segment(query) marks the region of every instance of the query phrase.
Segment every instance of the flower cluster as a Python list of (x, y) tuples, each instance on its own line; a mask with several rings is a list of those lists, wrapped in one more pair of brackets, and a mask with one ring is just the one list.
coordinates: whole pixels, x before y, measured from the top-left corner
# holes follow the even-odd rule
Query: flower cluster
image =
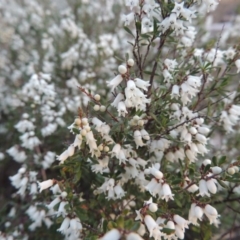
[[(235, 38), (240, 36), (229, 28), (221, 31), (222, 37), (214, 42), (215, 33), (209, 30), (210, 16), (203, 20), (207, 13), (213, 11), (219, 5), (219, 0), (187, 1), (168, 0), (160, 1), (149, 0), (103, 1), (64, 1), (66, 5), (61, 11), (58, 0), (43, 4), (36, 0), (11, 1), (4, 0), (0, 5), (1, 25), (6, 31), (0, 35), (0, 66), (1, 72), (0, 81), (1, 133), (0, 163), (7, 167), (12, 160), (13, 166), (9, 179), (15, 191), (1, 213), (1, 220), (5, 223), (0, 233), (0, 239), (35, 239), (37, 234), (44, 233), (44, 237), (51, 239), (59, 238), (72, 240), (87, 239), (116, 240), (123, 238), (128, 240), (159, 239), (175, 240), (190, 237), (198, 239), (200, 232), (204, 239), (208, 239), (212, 230), (209, 225), (217, 227), (221, 224), (221, 216), (227, 213), (229, 220), (235, 219), (236, 210), (240, 192), (239, 151), (240, 86), (236, 75), (240, 70), (240, 46)], [(239, 20), (237, 16), (233, 27), (237, 32)], [(218, 232), (224, 236), (227, 226), (223, 226)], [(197, 25), (205, 20), (205, 26)]]

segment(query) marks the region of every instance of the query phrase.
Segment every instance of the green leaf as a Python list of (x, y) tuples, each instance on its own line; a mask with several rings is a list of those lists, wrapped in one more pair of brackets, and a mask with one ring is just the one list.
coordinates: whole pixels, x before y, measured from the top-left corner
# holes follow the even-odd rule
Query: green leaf
[(217, 164), (217, 160), (216, 156), (213, 156), (212, 161), (214, 166), (215, 166), (219, 165)]
[(226, 163), (226, 156), (222, 156), (219, 160), (219, 165), (221, 165), (225, 163)]
[(173, 229), (165, 228), (164, 227), (161, 231), (169, 235), (175, 232), (175, 230)]
[(140, 222), (135, 222), (133, 226), (132, 226), (130, 230), (133, 231), (137, 231), (138, 230), (140, 226)]
[(178, 178), (179, 179), (175, 179), (172, 181), (172, 185), (176, 185), (181, 183), (182, 181), (182, 179)]
[(106, 232), (107, 232), (108, 223), (105, 219), (103, 222), (103, 231)]
[(119, 216), (116, 222), (117, 226), (118, 227), (122, 229), (124, 229), (124, 219), (121, 215), (120, 218)]
[(208, 165), (204, 167), (204, 173), (207, 173), (209, 170), (211, 166), (211, 164), (208, 164)]
[(223, 181), (218, 179), (219, 180), (217, 180), (220, 185), (224, 188), (228, 189), (228, 187)]
[(141, 22), (136, 22), (135, 25), (138, 31), (141, 31)]
[(132, 32), (128, 27), (124, 26), (124, 30), (128, 33), (135, 38), (134, 34)]

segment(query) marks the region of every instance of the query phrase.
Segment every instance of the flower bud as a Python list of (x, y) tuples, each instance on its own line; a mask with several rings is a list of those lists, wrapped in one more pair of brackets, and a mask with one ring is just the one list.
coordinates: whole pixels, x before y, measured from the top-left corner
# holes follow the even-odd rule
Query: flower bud
[(120, 65), (118, 68), (119, 73), (121, 74), (125, 74), (127, 72), (127, 68), (123, 65)]
[(102, 151), (103, 149), (103, 145), (101, 143), (98, 147), (99, 151)]
[(113, 229), (111, 230), (105, 234), (102, 238), (99, 239), (102, 240), (113, 240), (117, 239), (116, 240), (121, 238), (121, 234), (120, 234), (119, 230), (115, 229)]
[(106, 111), (106, 107), (103, 105), (101, 105), (100, 110), (101, 112), (105, 112)]
[(83, 118), (82, 120), (82, 124), (85, 125), (89, 124), (88, 123), (88, 119), (87, 118)]
[(99, 94), (96, 94), (94, 97), (95, 100), (98, 101), (102, 98), (101, 97)]
[(94, 111), (99, 111), (100, 110), (100, 106), (98, 105), (96, 105), (93, 107)]
[(81, 119), (80, 118), (76, 118), (74, 121), (74, 123), (76, 126), (80, 126), (81, 122)]
[(149, 206), (149, 210), (152, 212), (156, 212), (158, 209), (158, 207), (156, 203), (150, 203)]
[(211, 160), (209, 159), (205, 159), (203, 162), (203, 164), (204, 166), (211, 165)]
[(173, 221), (169, 221), (168, 220), (167, 225), (166, 227), (170, 229), (175, 229), (175, 225)]
[(227, 172), (231, 175), (235, 174), (235, 171), (234, 167), (229, 167), (231, 168), (228, 168)]
[(103, 150), (106, 152), (110, 151), (109, 150), (109, 147), (107, 146), (105, 146)]
[(81, 131), (81, 135), (84, 136), (86, 136), (87, 132), (85, 129), (82, 129)]
[(233, 166), (233, 167), (235, 171), (235, 173), (239, 172), (239, 167), (237, 166)]
[(156, 178), (158, 179), (162, 179), (163, 177), (163, 173), (157, 169), (153, 167), (154, 168), (150, 168), (152, 169), (150, 170), (152, 175)]
[(211, 167), (212, 173), (214, 174), (218, 174), (222, 172), (222, 168), (217, 166), (213, 166), (215, 167)]
[(189, 130), (190, 133), (194, 135), (197, 134), (198, 131), (197, 130), (195, 127), (191, 127)]
[(127, 64), (127, 65), (131, 67), (134, 66), (134, 60), (132, 59), (128, 59)]

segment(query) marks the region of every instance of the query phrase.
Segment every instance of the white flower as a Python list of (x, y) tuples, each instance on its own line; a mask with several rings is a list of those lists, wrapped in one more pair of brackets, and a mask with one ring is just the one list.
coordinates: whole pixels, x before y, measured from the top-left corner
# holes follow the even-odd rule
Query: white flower
[(41, 191), (46, 189), (50, 187), (54, 184), (54, 180), (50, 179), (45, 181), (44, 181), (40, 183), (39, 181), (39, 185), (40, 189), (39, 191), (41, 192)]
[(175, 232), (176, 236), (180, 239), (183, 239), (184, 237), (184, 229), (177, 225), (175, 227)]
[(174, 85), (172, 88), (171, 97), (171, 99), (175, 98), (178, 99), (179, 95), (180, 97), (179, 92), (179, 86), (178, 85)]
[(149, 232), (149, 236), (152, 237), (154, 233), (155, 229), (156, 230), (160, 232), (159, 230), (160, 228), (156, 222), (150, 215), (146, 215), (144, 218), (144, 222), (147, 227), (147, 228)]
[(132, 232), (126, 236), (126, 240), (145, 240), (137, 234), (137, 233)]
[(217, 191), (217, 187), (216, 186), (217, 180), (212, 178), (208, 180), (207, 181), (207, 187), (210, 193), (211, 192), (213, 194), (215, 194)]
[(124, 26), (127, 26), (131, 24), (131, 23), (134, 19), (134, 13), (132, 12), (128, 14), (124, 14), (121, 16), (121, 20), (124, 22)]
[(170, 72), (171, 71), (172, 71), (177, 67), (178, 63), (175, 61), (177, 60), (165, 59), (164, 63)]
[(124, 95), (122, 93), (118, 93), (118, 94), (114, 100), (111, 104), (113, 106), (116, 108), (117, 108), (119, 102), (123, 100), (124, 100)]
[(158, 181), (154, 178), (150, 179), (152, 180), (146, 185), (148, 186), (145, 186), (145, 189), (150, 192), (151, 195), (155, 196), (155, 195), (160, 193), (161, 189), (161, 184), (157, 182)]
[(183, 11), (184, 7), (184, 2), (180, 3), (179, 3), (175, 1), (175, 5), (172, 11), (174, 13), (177, 15), (178, 18), (179, 16)]
[(197, 206), (196, 205), (194, 209), (195, 215), (201, 222), (203, 214), (203, 209), (201, 207)]
[(113, 229), (108, 232), (101, 238), (98, 240), (119, 240), (121, 237), (121, 232), (120, 234), (119, 230), (115, 229)]
[(120, 185), (121, 184), (117, 184), (114, 188), (114, 191), (116, 195), (116, 199), (119, 199), (125, 196), (125, 193), (123, 189)]
[(69, 157), (69, 153), (68, 150), (65, 150), (61, 155), (57, 156), (57, 160), (61, 161), (60, 162), (60, 164), (64, 163), (64, 161)]
[(56, 230), (64, 234), (65, 232), (66, 234), (68, 227), (69, 229), (70, 222), (70, 218), (66, 217), (66, 219), (65, 217), (59, 229)]
[(68, 150), (68, 156), (70, 157), (74, 155), (75, 149), (74, 145), (72, 144), (68, 147), (67, 152)]
[(209, 194), (206, 181), (203, 179), (201, 179), (199, 183), (199, 195), (203, 196), (207, 195), (206, 196), (210, 197), (210, 194)]
[(158, 24), (162, 31), (162, 33), (164, 33), (169, 29), (170, 25), (170, 21), (169, 17), (167, 17), (164, 19), (163, 20), (160, 24)]
[(148, 140), (150, 140), (150, 137), (148, 133), (145, 129), (142, 129), (140, 132), (143, 139)]
[(204, 212), (208, 218), (210, 222), (210, 224), (214, 224), (214, 225), (218, 226), (219, 222), (218, 217), (220, 216), (215, 208), (208, 204), (207, 204), (204, 209)]
[(144, 34), (148, 32), (153, 32), (153, 22), (147, 17), (143, 17), (141, 27), (141, 33)]
[(118, 114), (118, 116), (122, 116), (125, 117), (125, 116), (128, 112), (126, 108), (126, 106), (124, 102), (122, 101), (121, 100), (118, 104), (117, 108)]
[(145, 81), (139, 78), (135, 78), (134, 80), (137, 87), (142, 89), (146, 91), (148, 90), (148, 88), (150, 85), (149, 81)]
[(134, 6), (135, 7), (139, 6), (139, 0), (125, 0), (125, 5), (131, 8), (129, 9), (132, 10)]
[[(198, 216), (197, 218), (195, 210), (196, 204), (197, 203), (192, 203), (190, 208), (188, 218), (189, 222), (193, 224), (194, 225), (199, 226), (198, 221), (197, 223), (198, 219)], [(199, 212), (198, 214), (200, 215)]]
[(188, 226), (189, 222), (180, 216), (176, 214), (173, 216), (173, 218), (174, 220), (177, 225), (182, 229), (188, 228)]
[(154, 166), (153, 165), (150, 169), (150, 173), (156, 178), (158, 179), (162, 179), (163, 177), (163, 173), (160, 171)]
[(236, 50), (234, 48), (230, 47), (229, 49), (225, 51), (226, 59), (233, 59), (236, 53)]
[(110, 81), (107, 82), (107, 86), (111, 87), (111, 91), (112, 91), (122, 82), (123, 78), (120, 74), (118, 75)]
[(145, 145), (142, 140), (142, 136), (140, 131), (139, 130), (135, 130), (137, 131), (134, 131), (134, 140), (136, 144), (136, 146), (137, 150), (139, 146), (141, 147)]
[(239, 73), (240, 71), (240, 59), (239, 59), (235, 61), (235, 64), (237, 68), (237, 73)]
[(172, 194), (169, 184), (165, 183), (162, 185), (162, 195), (164, 195), (160, 198), (163, 199), (167, 202), (169, 199), (174, 200), (173, 198), (174, 194)]

